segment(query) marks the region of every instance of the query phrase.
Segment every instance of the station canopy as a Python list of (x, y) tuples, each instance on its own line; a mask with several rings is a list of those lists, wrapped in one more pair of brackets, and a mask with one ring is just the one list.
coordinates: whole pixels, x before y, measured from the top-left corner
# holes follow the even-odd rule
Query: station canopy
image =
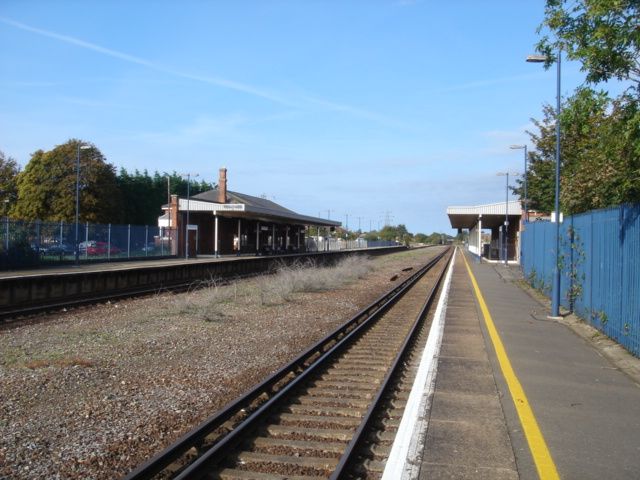
[(218, 215), (239, 218), (245, 218), (268, 222), (276, 222), (329, 227), (340, 227), (342, 222), (327, 219), (303, 215), (299, 214), (276, 203), (267, 199), (230, 191), (226, 192), (227, 203), (218, 203), (218, 190), (214, 189), (193, 196), (188, 199), (184, 198), (179, 198), (179, 210), (184, 211), (188, 210), (192, 212), (214, 212)]
[(482, 227), (487, 229), (496, 228), (503, 224), (506, 213), (510, 217), (520, 217), (522, 213), (521, 205), (520, 201), (515, 201), (503, 202), (474, 206), (453, 206), (447, 208), (447, 214), (449, 217), (452, 228), (459, 229), (471, 229), (477, 224), (480, 217), (482, 221)]

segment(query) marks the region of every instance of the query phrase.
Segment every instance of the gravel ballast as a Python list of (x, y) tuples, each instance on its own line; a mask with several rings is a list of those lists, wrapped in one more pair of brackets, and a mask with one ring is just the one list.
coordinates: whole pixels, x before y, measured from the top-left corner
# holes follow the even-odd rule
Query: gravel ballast
[(312, 292), (274, 286), (276, 277), (239, 280), (226, 286), (213, 287), (182, 294), (164, 294), (73, 310), (6, 324), (0, 327), (0, 478), (107, 479), (122, 477), (149, 456), (157, 452), (359, 311), (398, 282), (413, 272), (402, 269), (422, 265), (442, 248), (426, 248), (364, 260), (357, 269), (352, 262), (348, 274), (333, 272), (344, 277), (341, 287)]

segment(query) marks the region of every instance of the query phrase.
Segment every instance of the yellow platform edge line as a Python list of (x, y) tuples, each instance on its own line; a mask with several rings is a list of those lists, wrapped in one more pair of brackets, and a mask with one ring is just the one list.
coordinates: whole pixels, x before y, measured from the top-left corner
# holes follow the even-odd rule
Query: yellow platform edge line
[(514, 371), (499, 334), (496, 328), (485, 301), (465, 255), (461, 252), (465, 264), (474, 289), (475, 294), (484, 318), (485, 325), (490, 336), (503, 375), (507, 384), (524, 432), (540, 479), (547, 480), (560, 479), (559, 475), (552, 457), (524, 391)]

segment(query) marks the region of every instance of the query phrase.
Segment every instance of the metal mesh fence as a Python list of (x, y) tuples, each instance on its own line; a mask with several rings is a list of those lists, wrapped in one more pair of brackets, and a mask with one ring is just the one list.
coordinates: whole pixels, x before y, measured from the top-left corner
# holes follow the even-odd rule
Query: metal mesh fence
[(4, 218), (0, 227), (0, 269), (7, 269), (79, 262), (92, 262), (170, 256), (172, 251), (172, 241), (174, 234), (170, 229), (152, 226), (116, 225), (91, 224), (87, 223), (81, 224), (57, 222), (23, 221)]

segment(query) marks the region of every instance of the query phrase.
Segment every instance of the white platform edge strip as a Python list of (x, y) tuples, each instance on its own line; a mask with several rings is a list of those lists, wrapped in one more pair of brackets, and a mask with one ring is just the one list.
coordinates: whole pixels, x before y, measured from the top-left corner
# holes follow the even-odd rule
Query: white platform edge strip
[(453, 268), (456, 254), (453, 257), (448, 269), (443, 287), (418, 369), (393, 445), (383, 473), (382, 480), (414, 479), (418, 478), (425, 440), (430, 408), (435, 388), (438, 361), (444, 328), (446, 310)]

